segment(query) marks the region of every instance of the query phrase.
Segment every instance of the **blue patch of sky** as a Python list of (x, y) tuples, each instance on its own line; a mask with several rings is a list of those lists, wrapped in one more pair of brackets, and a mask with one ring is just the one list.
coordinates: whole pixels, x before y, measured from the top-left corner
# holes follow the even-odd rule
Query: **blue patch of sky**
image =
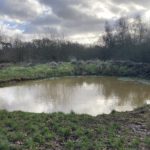
[(15, 21), (4, 20), (0, 20), (0, 25), (4, 25), (8, 27), (7, 28), (13, 29), (17, 29), (23, 32), (25, 31), (26, 26), (28, 23), (27, 22), (21, 23), (19, 23)]

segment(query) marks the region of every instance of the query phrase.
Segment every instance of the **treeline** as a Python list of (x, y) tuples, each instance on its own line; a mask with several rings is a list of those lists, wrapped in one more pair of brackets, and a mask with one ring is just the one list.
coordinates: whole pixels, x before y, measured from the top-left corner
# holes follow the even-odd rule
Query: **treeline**
[(107, 59), (122, 60), (130, 60), (140, 62), (150, 62), (150, 27), (148, 22), (144, 22), (139, 15), (135, 18), (121, 18), (118, 20), (113, 24), (106, 22), (105, 27), (105, 33), (103, 37), (104, 45), (105, 49), (105, 54), (104, 54)]
[(42, 39), (36, 39), (30, 42), (25, 42), (18, 40), (11, 44), (11, 45), (3, 47), (3, 50), (0, 51), (0, 62), (39, 62), (58, 61), (63, 61), (78, 60), (83, 59), (83, 60), (99, 58), (100, 54), (99, 51), (99, 47), (94, 46), (92, 47), (87, 47), (83, 45), (77, 43), (73, 43), (66, 41), (56, 40), (52, 40), (48, 38), (44, 38)]
[(55, 39), (46, 37), (41, 39), (35, 39), (29, 42), (22, 41), (18, 38), (7, 41), (3, 36), (3, 34), (0, 35), (0, 62), (37, 62), (60, 61), (69, 61), (74, 59), (79, 60), (97, 59), (106, 60), (127, 60), (139, 62), (150, 62), (150, 28), (147, 23), (146, 23), (139, 17), (131, 18), (123, 17), (118, 20), (114, 22), (106, 22), (105, 27), (105, 32), (102, 37), (99, 41), (100, 41), (98, 45), (87, 46), (62, 40)]

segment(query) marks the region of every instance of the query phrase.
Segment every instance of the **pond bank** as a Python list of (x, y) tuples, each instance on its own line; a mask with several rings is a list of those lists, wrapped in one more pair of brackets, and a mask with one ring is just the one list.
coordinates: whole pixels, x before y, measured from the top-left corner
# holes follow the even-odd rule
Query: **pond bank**
[(82, 61), (62, 62), (52, 62), (44, 64), (1, 64), (0, 67), (0, 86), (2, 86), (5, 84), (9, 83), (13, 83), (22, 81), (31, 80), (41, 79), (55, 77), (67, 76), (92, 75), (99, 75), (97, 76), (103, 75), (110, 76), (131, 77), (142, 78), (146, 79), (150, 79), (150, 64), (143, 63), (139, 63), (123, 61), (108, 61), (106, 62), (98, 60), (90, 60), (88, 61)]
[(60, 149), (64, 150), (79, 149), (91, 150), (112, 149), (122, 150), (123, 149), (141, 149), (148, 150), (150, 147), (150, 122), (149, 118), (150, 114), (150, 105), (148, 105), (130, 112), (121, 112), (121, 113), (113, 111), (110, 115), (99, 115), (94, 117), (87, 115), (78, 115), (73, 112), (69, 114), (57, 113), (48, 114), (40, 113), (40, 114), (20, 112), (14, 112), (0, 111), (0, 149), (6, 150), (9, 149), (33, 149), (31, 150), (37, 149), (41, 150), (46, 149)]

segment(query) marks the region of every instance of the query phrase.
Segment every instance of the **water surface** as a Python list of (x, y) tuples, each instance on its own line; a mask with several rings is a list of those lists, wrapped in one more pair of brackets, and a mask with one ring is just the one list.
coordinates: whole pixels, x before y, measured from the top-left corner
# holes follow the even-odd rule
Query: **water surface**
[(59, 111), (67, 113), (71, 111), (81, 114), (81, 113), (93, 115), (104, 114), (102, 113), (109, 114), (112, 110), (123, 111), (129, 111), (141, 106), (147, 103), (150, 103), (150, 85), (148, 84), (141, 83), (131, 80), (121, 80), (115, 77), (63, 77), (65, 78), (60, 78), (45, 80), (24, 82), (20, 84), (20, 83), (14, 86), (0, 88), (0, 109), (5, 109), (9, 111), (14, 111), (19, 110), (29, 112), (34, 112), (38, 113), (43, 112), (49, 113), (50, 112), (57, 112)]

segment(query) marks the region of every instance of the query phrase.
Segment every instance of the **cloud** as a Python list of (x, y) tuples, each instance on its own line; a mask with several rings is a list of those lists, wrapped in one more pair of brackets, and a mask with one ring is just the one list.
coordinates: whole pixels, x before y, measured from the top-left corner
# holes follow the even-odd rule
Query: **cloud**
[(24, 1), (18, 0), (0, 0), (0, 15), (2, 16), (6, 16), (10, 18), (26, 21), (29, 19), (29, 20), (36, 16), (40, 14), (42, 10), (40, 9), (38, 8), (40, 8), (39, 3), (35, 0), (28, 0)]
[[(88, 12), (84, 10), (84, 6), (90, 7), (91, 0), (87, 0), (87, 2), (83, 1), (75, 0), (69, 1), (71, 0), (63, 0), (65, 1), (59, 0), (52, 1), (44, 0), (40, 0), (39, 2), (44, 5), (48, 8), (52, 10), (51, 14), (49, 15), (43, 15), (42, 17), (38, 18), (37, 18), (31, 23), (38, 28), (39, 25), (42, 25), (44, 27), (48, 26), (50, 27), (54, 25), (55, 25), (57, 29), (58, 29), (66, 35), (82, 33), (97, 32), (98, 32), (101, 30), (102, 30), (105, 20), (104, 18), (98, 18), (95, 14), (90, 12), (90, 8), (88, 8)], [(46, 20), (47, 21), (42, 21), (42, 20)]]
[[(120, 17), (125, 15), (134, 16), (140, 14), (144, 14), (148, 12), (150, 4), (150, 1), (144, 0), (143, 1), (139, 0), (132, 0), (134, 1), (127, 0), (121, 1), (123, 0), (107, 0), (103, 1), (99, 0), (28, 0), (24, 1), (18, 0), (0, 0), (0, 19), (6, 27), (19, 31), (20, 31), (25, 35), (30, 35), (38, 33), (43, 34), (50, 32), (56, 32), (65, 35), (69, 39), (76, 39), (80, 42), (85, 38), (89, 36), (89, 39), (97, 39), (94, 37), (103, 32), (104, 26), (105, 21), (108, 20), (113, 21)], [(83, 41), (89, 41), (88, 39)], [(10, 27), (13, 26), (13, 28)]]
[(150, 3), (150, 1), (146, 0), (131, 0), (133, 1), (129, 0), (111, 0), (112, 2), (118, 5), (122, 5), (122, 4), (124, 5), (128, 5), (133, 4), (145, 7), (148, 7)]

